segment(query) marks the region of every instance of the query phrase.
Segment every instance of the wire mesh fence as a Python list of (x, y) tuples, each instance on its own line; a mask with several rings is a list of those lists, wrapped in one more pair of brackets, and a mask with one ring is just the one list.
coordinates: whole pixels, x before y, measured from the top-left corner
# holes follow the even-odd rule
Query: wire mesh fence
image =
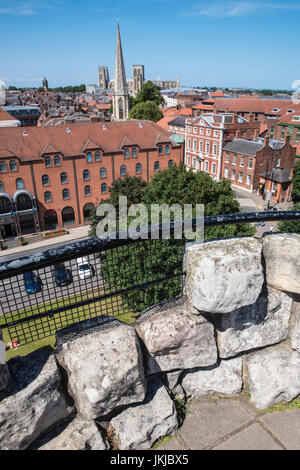
[(161, 301), (170, 300), (180, 294), (182, 289), (182, 262), (184, 243), (180, 240), (137, 240), (124, 242), (120, 245), (112, 243), (104, 249), (100, 249), (91, 253), (83, 245), (82, 249), (66, 257), (57, 256), (45, 263), (31, 263), (30, 267), (21, 267), (8, 275), (0, 274), (0, 291), (1, 307), (0, 326), (7, 339), (23, 345), (53, 335), (59, 330), (80, 321), (103, 316), (111, 316), (130, 323), (146, 308)]

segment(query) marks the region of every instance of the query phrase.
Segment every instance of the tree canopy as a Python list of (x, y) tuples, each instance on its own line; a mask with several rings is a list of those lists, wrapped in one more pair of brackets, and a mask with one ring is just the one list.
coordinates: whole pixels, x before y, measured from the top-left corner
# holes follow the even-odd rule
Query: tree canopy
[(158, 105), (160, 105), (164, 103), (164, 101), (163, 97), (160, 92), (159, 88), (152, 82), (151, 81), (147, 81), (143, 83), (143, 84), (140, 92), (139, 92), (134, 100), (134, 105), (138, 104), (139, 103), (143, 103), (149, 101), (153, 101)]
[(297, 159), (295, 163), (294, 168), (292, 180), (293, 185), (292, 196), (292, 197), (295, 203), (296, 202), (300, 201), (300, 159)]
[(129, 114), (129, 118), (133, 119), (137, 119), (148, 120), (155, 122), (159, 121), (163, 116), (163, 114), (159, 107), (155, 101), (147, 101), (145, 102), (141, 102), (137, 104), (131, 109)]
[[(114, 249), (108, 250), (101, 254), (101, 274), (106, 282), (106, 286), (112, 291), (126, 289), (121, 295), (123, 304), (128, 306), (133, 312), (139, 312), (156, 303), (174, 298), (182, 293), (182, 261), (185, 244), (185, 240), (176, 240), (172, 239), (158, 240), (143, 240)], [(110, 189), (110, 198), (104, 202), (111, 202), (117, 210), (118, 195), (128, 195), (128, 207), (133, 203), (144, 203), (149, 210), (151, 204), (179, 204), (182, 208), (183, 204), (204, 204), (204, 215), (212, 215), (234, 213), (239, 212), (239, 204), (235, 199), (228, 180), (217, 182), (204, 172), (187, 171), (184, 163), (159, 172), (152, 177), (149, 185), (139, 178), (131, 177), (116, 180)], [(248, 224), (235, 224), (233, 225), (209, 228), (205, 230), (205, 239), (219, 238), (242, 235), (253, 235), (256, 229)], [(94, 213), (91, 219), (91, 235), (95, 234), (97, 224), (100, 219)], [(146, 284), (144, 289), (129, 289), (136, 285)]]
[[(300, 221), (298, 220), (288, 220), (286, 221), (282, 221), (278, 223), (278, 227), (281, 232), (297, 233), (300, 234)], [(299, 211), (300, 209), (300, 201), (296, 203), (295, 204), (291, 210), (294, 211)]]

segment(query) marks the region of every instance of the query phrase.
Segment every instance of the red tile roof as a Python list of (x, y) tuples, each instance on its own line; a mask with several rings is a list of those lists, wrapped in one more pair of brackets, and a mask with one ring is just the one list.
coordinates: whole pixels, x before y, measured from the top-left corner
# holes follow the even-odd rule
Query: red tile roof
[[(215, 98), (215, 106), (218, 111), (223, 111), (242, 112), (263, 113), (271, 115), (282, 115), (286, 113), (288, 109), (300, 110), (300, 104), (294, 104), (292, 100), (274, 99), (257, 99), (248, 97), (246, 98), (238, 98)], [(273, 111), (276, 107), (280, 111)]]
[(81, 124), (72, 124), (68, 133), (66, 125), (49, 127), (31, 127), (26, 129), (26, 135), (23, 134), (24, 128), (19, 127), (9, 128), (0, 128), (0, 156), (14, 155), (22, 161), (41, 160), (41, 154), (47, 145), (55, 148), (65, 156), (77, 156), (82, 155), (88, 141), (100, 148), (106, 153), (121, 152), (120, 145), (124, 136), (137, 144), (142, 149), (148, 149), (155, 148), (158, 141), (164, 140), (174, 144), (169, 138), (169, 133), (157, 124), (150, 121), (134, 120), (130, 120), (125, 122), (116, 122)]
[(6, 111), (0, 107), (0, 121), (16, 120), (16, 118), (12, 116)]
[(300, 106), (298, 106), (298, 110), (297, 110), (293, 113), (287, 113), (279, 117), (279, 123), (294, 125), (296, 125), (300, 126), (300, 121), (298, 120), (293, 120), (294, 116), (300, 116)]

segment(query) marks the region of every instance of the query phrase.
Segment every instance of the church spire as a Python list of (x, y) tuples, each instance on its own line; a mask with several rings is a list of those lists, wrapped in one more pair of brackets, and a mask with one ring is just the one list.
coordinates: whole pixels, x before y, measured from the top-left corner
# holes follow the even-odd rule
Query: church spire
[(114, 90), (113, 103), (113, 120), (127, 120), (129, 111), (129, 98), (125, 70), (121, 41), (119, 23), (117, 29), (116, 61), (115, 64)]

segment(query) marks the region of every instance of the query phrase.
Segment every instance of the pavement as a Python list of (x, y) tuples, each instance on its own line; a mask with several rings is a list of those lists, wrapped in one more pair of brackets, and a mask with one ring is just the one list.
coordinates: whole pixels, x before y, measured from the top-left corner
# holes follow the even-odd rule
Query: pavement
[(300, 408), (283, 411), (258, 411), (244, 396), (237, 398), (203, 398), (199, 399), (193, 398), (188, 405), (188, 410), (183, 425), (164, 445), (160, 444), (156, 449), (160, 451), (171, 450), (175, 451), (180, 450), (300, 450)]
[(46, 240), (42, 240), (37, 242), (22, 246), (19, 246), (7, 249), (0, 252), (0, 263), (6, 260), (7, 257), (15, 254), (18, 257), (26, 256), (30, 251), (43, 250), (51, 249), (55, 245), (59, 245), (80, 240), (88, 237), (89, 226), (84, 225), (86, 226), (82, 226), (70, 229), (68, 234), (55, 237)]

